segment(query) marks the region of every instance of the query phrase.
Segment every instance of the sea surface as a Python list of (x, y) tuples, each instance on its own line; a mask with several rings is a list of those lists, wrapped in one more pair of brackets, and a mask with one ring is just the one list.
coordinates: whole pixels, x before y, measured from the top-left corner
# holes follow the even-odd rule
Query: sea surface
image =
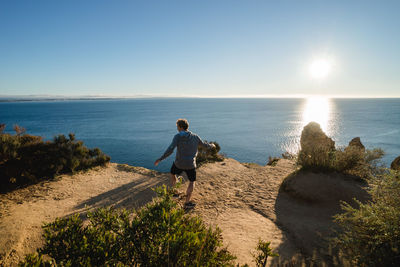
[(360, 137), (367, 149), (382, 148), (386, 153), (382, 161), (388, 166), (393, 159), (400, 155), (400, 99), (332, 99), (320, 98), (298, 99), (190, 99), (181, 98), (177, 99), (159, 99), (85, 100), (0, 102), (0, 122), (7, 125), (6, 132), (12, 132), (13, 125), (17, 124), (25, 128), (29, 134), (42, 136), (46, 139), (50, 139), (59, 134), (75, 133), (77, 139), (82, 140), (90, 148), (98, 147), (110, 156), (112, 161), (164, 171), (169, 171), (174, 155), (161, 163), (158, 167), (154, 167), (153, 162), (162, 155), (176, 133), (176, 119), (185, 118), (189, 120), (190, 130), (198, 134), (203, 140), (216, 141), (220, 144), (222, 152), (227, 156), (242, 162), (252, 162), (265, 165), (269, 156), (278, 156), (287, 151), (295, 154), (299, 148), (299, 141), (302, 128), (310, 121), (317, 121), (338, 146), (345, 146), (354, 137)]

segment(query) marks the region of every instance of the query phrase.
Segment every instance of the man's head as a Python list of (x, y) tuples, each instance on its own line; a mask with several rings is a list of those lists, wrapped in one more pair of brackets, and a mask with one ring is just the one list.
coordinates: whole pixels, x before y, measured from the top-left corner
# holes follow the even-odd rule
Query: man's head
[(185, 119), (178, 119), (176, 122), (177, 127), (180, 132), (180, 130), (184, 130), (186, 131), (188, 129), (189, 125), (188, 121)]

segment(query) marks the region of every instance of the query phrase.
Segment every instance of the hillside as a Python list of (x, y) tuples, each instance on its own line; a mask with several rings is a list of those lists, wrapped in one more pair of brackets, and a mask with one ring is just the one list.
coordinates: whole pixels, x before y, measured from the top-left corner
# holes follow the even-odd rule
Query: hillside
[[(362, 199), (365, 195), (361, 184), (345, 177), (325, 177), (319, 174), (297, 174), (310, 189), (300, 187), (294, 182), (285, 182), (291, 190), (280, 189), (281, 182), (290, 174), (295, 172), (296, 167), (293, 161), (281, 159), (276, 166), (262, 166), (255, 164), (241, 163), (232, 159), (227, 159), (223, 162), (206, 164), (198, 169), (198, 178), (193, 197), (198, 206), (190, 213), (202, 216), (207, 223), (213, 226), (217, 225), (222, 229), (224, 242), (230, 251), (238, 257), (237, 263), (254, 265), (251, 254), (259, 238), (270, 241), (272, 246), (280, 254), (279, 258), (271, 259), (270, 263), (275, 266), (279, 263), (293, 263), (297, 265), (312, 262), (329, 265), (333, 263), (332, 258), (327, 255), (324, 239), (319, 234), (329, 235), (332, 224), (330, 217), (338, 211), (339, 199), (331, 197), (325, 192), (331, 190), (332, 183), (337, 185), (335, 192), (341, 188), (349, 188), (343, 199), (354, 196)], [(63, 217), (76, 213), (83, 213), (94, 208), (111, 205), (121, 208), (139, 207), (152, 199), (155, 194), (151, 188), (168, 182), (169, 174), (161, 173), (144, 168), (112, 163), (107, 166), (69, 176), (65, 174), (55, 181), (45, 182), (12, 192), (0, 196), (0, 265), (15, 265), (25, 254), (34, 252), (42, 244), (41, 227), (42, 223), (52, 221), (57, 217)], [(313, 194), (322, 188), (321, 178), (330, 181), (322, 192), (323, 197), (319, 199), (312, 195), (311, 200), (302, 198), (298, 194)], [(177, 200), (183, 204), (183, 196)], [(181, 189), (182, 193), (186, 187), (185, 183)], [(316, 188), (311, 184), (318, 184)]]

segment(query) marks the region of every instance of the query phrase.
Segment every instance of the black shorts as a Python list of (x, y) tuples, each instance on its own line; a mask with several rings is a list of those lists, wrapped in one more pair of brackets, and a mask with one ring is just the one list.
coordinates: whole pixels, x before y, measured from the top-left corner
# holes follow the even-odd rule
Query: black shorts
[(179, 169), (173, 162), (173, 164), (171, 168), (170, 173), (175, 174), (175, 175), (178, 174), (178, 175), (182, 173), (184, 171), (186, 174), (189, 180), (189, 181), (193, 182), (196, 181), (196, 170), (195, 168), (188, 170)]

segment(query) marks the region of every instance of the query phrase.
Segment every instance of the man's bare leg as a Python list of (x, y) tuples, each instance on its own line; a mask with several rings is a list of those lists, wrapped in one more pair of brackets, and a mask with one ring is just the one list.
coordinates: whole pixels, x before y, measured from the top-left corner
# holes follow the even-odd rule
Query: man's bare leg
[(175, 174), (170, 173), (171, 177), (170, 175), (170, 179), (171, 187), (174, 187), (175, 186), (177, 182), (177, 178)]
[(195, 186), (195, 182), (191, 182), (190, 180), (188, 187), (187, 188), (186, 197), (186, 201), (185, 203), (191, 202), (190, 201), (192, 194), (193, 191)]

